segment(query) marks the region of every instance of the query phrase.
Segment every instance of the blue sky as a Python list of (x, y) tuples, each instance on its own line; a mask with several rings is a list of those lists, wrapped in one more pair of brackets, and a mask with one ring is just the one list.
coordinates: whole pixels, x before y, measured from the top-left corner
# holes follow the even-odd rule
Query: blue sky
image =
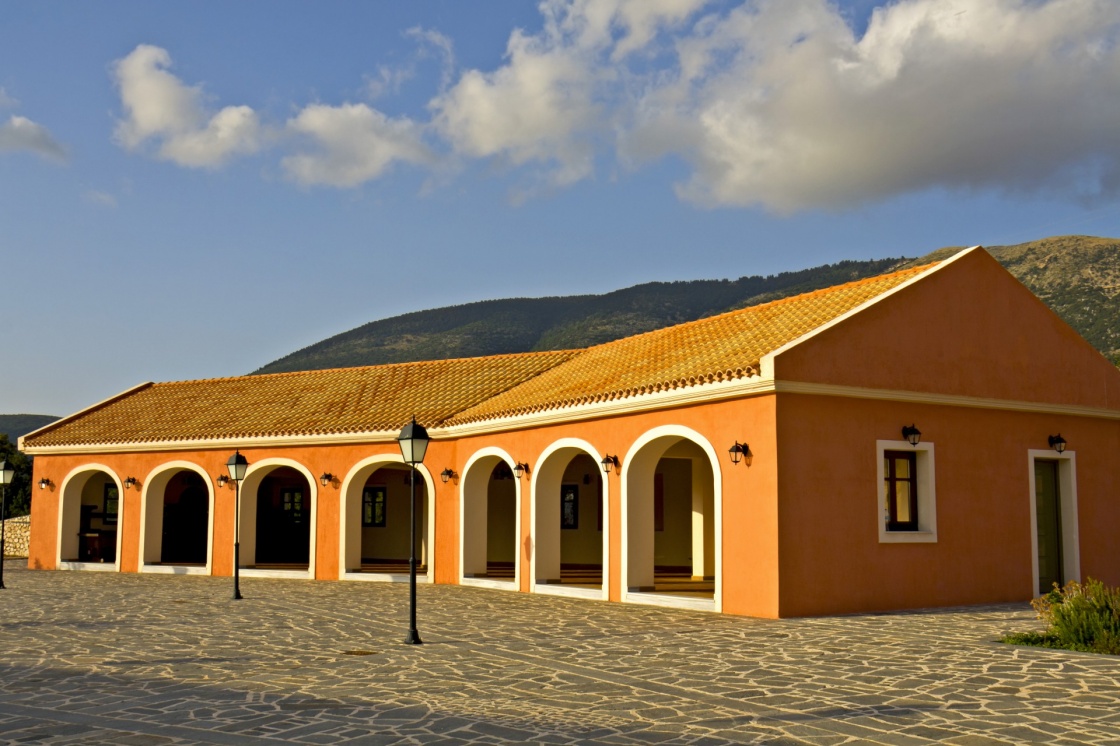
[(144, 381), (239, 375), (313, 342), (374, 319), (415, 310), (492, 298), (603, 292), (641, 282), (767, 274), (845, 259), (921, 254), (945, 245), (1007, 244), (1058, 234), (1120, 235), (1120, 5), (1110, 0), (901, 0), (891, 3), (808, 0), (577, 0), (511, 1), (148, 3), (148, 2), (0, 4), (0, 294), (9, 315), (0, 367), (0, 412), (69, 413)]

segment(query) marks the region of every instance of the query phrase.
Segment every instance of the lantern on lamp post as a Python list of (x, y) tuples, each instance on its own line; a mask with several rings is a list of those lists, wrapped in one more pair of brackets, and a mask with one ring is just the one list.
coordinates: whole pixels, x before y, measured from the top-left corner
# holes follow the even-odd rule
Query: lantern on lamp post
[(5, 553), (6, 507), (6, 491), (7, 485), (11, 484), (14, 477), (14, 469), (10, 462), (5, 460), (0, 462), (0, 590), (5, 588), (3, 580), (3, 569)]
[(430, 439), (425, 428), (417, 423), (414, 416), (410, 423), (405, 425), (399, 434), (398, 441), (403, 460), (410, 466), (410, 548), (409, 571), (410, 592), (409, 601), (409, 629), (405, 644), (423, 644), (416, 626), (416, 550), (415, 546), (416, 530), (416, 508), (415, 481), (416, 465), (423, 462)]
[(229, 476), (235, 483), (235, 531), (234, 554), (234, 587), (233, 600), (240, 600), (244, 597), (240, 594), (239, 583), (239, 490), (240, 482), (244, 479), (248, 465), (247, 459), (237, 451), (227, 460), (227, 468), (229, 472)]

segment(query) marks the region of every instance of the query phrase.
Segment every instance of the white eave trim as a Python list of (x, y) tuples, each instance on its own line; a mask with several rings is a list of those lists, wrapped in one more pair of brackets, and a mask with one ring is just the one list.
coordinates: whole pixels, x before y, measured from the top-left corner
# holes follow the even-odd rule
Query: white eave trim
[(760, 360), (760, 370), (762, 377), (772, 379), (774, 375), (774, 361), (776, 357), (856, 315), (889, 297), (922, 280), (974, 251), (983, 249), (979, 244), (962, 250), (902, 283), (877, 295), (872, 298), (797, 338), (762, 356)]
[(897, 390), (864, 388), (851, 386), (791, 381), (779, 381), (774, 388), (777, 393), (814, 395), (901, 402), (934, 405), (1071, 416), (1113, 420), (1120, 420), (1120, 410), (1077, 405), (975, 397), (959, 395)]
[(31, 447), (24, 452), (30, 455), (50, 455), (100, 453), (156, 452), (260, 447), (315, 445), (345, 445), (396, 442), (399, 432), (395, 430), (340, 434), (275, 436), (240, 438), (221, 438), (161, 441), (132, 442)]

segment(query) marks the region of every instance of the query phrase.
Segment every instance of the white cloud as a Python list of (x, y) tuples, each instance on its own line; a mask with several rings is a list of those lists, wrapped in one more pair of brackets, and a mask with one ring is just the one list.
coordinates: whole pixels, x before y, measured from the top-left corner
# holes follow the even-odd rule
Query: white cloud
[(0, 124), (0, 152), (28, 151), (55, 160), (66, 160), (66, 150), (54, 138), (46, 128), (24, 117), (12, 115), (6, 123)]
[(372, 99), (377, 99), (388, 94), (395, 94), (399, 92), (402, 84), (415, 77), (416, 72), (414, 67), (410, 65), (396, 67), (379, 64), (376, 75), (365, 75), (365, 82), (366, 94)]
[(365, 76), (367, 96), (374, 100), (388, 94), (398, 94), (403, 84), (417, 77), (417, 62), (435, 57), (439, 59), (441, 68), (439, 89), (443, 90), (449, 85), (454, 68), (454, 58), (453, 43), (450, 38), (437, 31), (417, 26), (406, 30), (403, 35), (415, 41), (417, 45), (413, 58), (404, 64), (394, 66), (378, 65), (376, 74)]
[(10, 96), (4, 88), (0, 87), (0, 109), (10, 109), (18, 107), (18, 101)]
[(150, 140), (159, 143), (155, 153), (161, 158), (187, 167), (219, 167), (236, 155), (256, 152), (261, 147), (262, 131), (256, 113), (249, 106), (228, 106), (211, 115), (205, 110), (202, 88), (187, 86), (167, 70), (172, 64), (167, 50), (149, 45), (139, 45), (134, 51), (113, 66), (126, 117), (118, 122), (115, 134), (118, 142), (129, 150), (141, 150)]
[(288, 123), (288, 130), (313, 142), (313, 149), (285, 157), (281, 163), (291, 178), (304, 185), (325, 185), (339, 187), (354, 187), (380, 176), (395, 162), (432, 165), (437, 159), (422, 141), (420, 126), (408, 119), (392, 119), (365, 104), (346, 104), (339, 106), (316, 104), (306, 107)]
[(83, 195), (83, 199), (87, 202), (105, 207), (113, 208), (117, 207), (118, 203), (117, 198), (113, 195), (106, 192), (95, 190), (88, 190)]
[[(387, 174), (395, 162), (434, 168), (451, 158), (497, 162), (529, 174), (533, 184), (569, 185), (594, 175), (597, 159), (613, 157), (634, 168), (663, 157), (679, 158), (690, 172), (676, 190), (682, 198), (704, 206), (759, 207), (781, 213), (817, 208), (836, 209), (929, 189), (1045, 192), (1090, 199), (1120, 195), (1120, 3), (1115, 0), (893, 0), (876, 8), (863, 35), (857, 36), (834, 0), (539, 0), (543, 24), (538, 32), (512, 31), (503, 62), (492, 70), (468, 69), (456, 75), (453, 43), (439, 32), (417, 27), (404, 32), (419, 43), (415, 58), (401, 68), (381, 67), (367, 79), (367, 94), (395, 93), (426, 57), (441, 60), (441, 81), (429, 104), (430, 122), (393, 116), (363, 104), (304, 106), (282, 129), (283, 169), (300, 184), (353, 187)], [(248, 105), (208, 112), (201, 88), (186, 85), (168, 71), (171, 57), (159, 47), (142, 45), (114, 67), (126, 116), (118, 123), (117, 140), (128, 149), (152, 147), (158, 156), (186, 166), (215, 166), (263, 147), (265, 129)]]
[(453, 87), (431, 101), (435, 126), (460, 155), (476, 158), (501, 157), (516, 166), (531, 164), (545, 167), (551, 183), (564, 186), (592, 174), (596, 139), (610, 131), (611, 110), (610, 91), (620, 78), (613, 62), (650, 43), (660, 27), (680, 23), (707, 0), (543, 0), (539, 5), (545, 20), (543, 31), (533, 36), (516, 29), (510, 36), (506, 51), (507, 63), (493, 72), (467, 70)]
[(437, 31), (416, 26), (405, 31), (407, 36), (417, 41), (419, 45), (418, 58), (423, 59), (428, 58), (433, 51), (441, 61), (441, 77), (440, 90), (444, 89), (450, 83), (455, 64), (453, 43), (450, 38)]
[(653, 87), (637, 101), (622, 144), (625, 157), (639, 161), (668, 154), (681, 155), (693, 168), (692, 177), (678, 189), (684, 198), (706, 205), (761, 206), (780, 212), (819, 207), (841, 207), (932, 187), (1021, 191), (1058, 191), (1085, 196), (1117, 194), (1120, 180), (1120, 3), (1101, 0), (904, 0), (876, 9), (864, 37), (856, 38), (835, 7), (824, 0), (762, 0), (705, 20), (678, 42), (679, 66), (672, 81)]

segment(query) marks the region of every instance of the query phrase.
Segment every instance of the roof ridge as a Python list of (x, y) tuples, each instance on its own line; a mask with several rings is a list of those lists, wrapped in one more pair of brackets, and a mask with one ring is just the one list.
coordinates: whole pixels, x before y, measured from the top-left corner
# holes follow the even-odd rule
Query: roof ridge
[(436, 365), (468, 360), (527, 358), (566, 353), (580, 354), (589, 348), (568, 348), (557, 350), (545, 350), (514, 353), (501, 353), (493, 355), (484, 355), (426, 360), (404, 361), (355, 366), (324, 368), (256, 374), (246, 374), (238, 376), (222, 376), (209, 378), (189, 379), (174, 381), (157, 382), (150, 385), (158, 387), (191, 383), (208, 383), (230, 381), (317, 375), (372, 369), (400, 368), (414, 366)]
[(445, 423), (453, 420), (461, 414), (485, 402), (512, 390), (533, 380), (548, 372), (567, 364), (586, 354), (590, 348), (574, 349), (571, 356), (537, 372), (524, 379), (513, 382), (501, 390), (493, 393), (481, 402), (474, 403), (456, 410), (432, 425), (441, 426)]

